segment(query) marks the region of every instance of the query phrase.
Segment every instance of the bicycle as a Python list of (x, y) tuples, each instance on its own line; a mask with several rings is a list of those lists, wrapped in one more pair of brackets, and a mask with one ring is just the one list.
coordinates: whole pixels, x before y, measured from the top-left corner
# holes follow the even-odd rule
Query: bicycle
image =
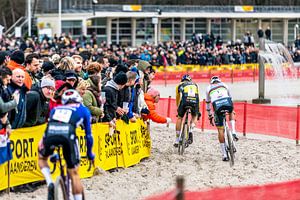
[(184, 152), (186, 147), (188, 147), (189, 143), (188, 145), (187, 139), (188, 141), (190, 127), (189, 126), (189, 115), (191, 112), (191, 108), (192, 107), (188, 106), (186, 108), (185, 116), (185, 120), (179, 136), (179, 138), (178, 151), (179, 155), (183, 155)]
[(225, 146), (228, 157), (229, 155), (230, 166), (232, 167), (234, 165), (234, 161), (236, 150), (236, 146), (233, 138), (231, 129), (229, 127), (226, 119), (226, 115), (228, 112), (228, 110), (223, 110), (221, 112), (223, 116), (224, 134), (225, 142)]
[[(56, 179), (54, 186), (54, 198), (55, 200), (59, 200), (63, 199), (64, 200), (68, 200), (73, 199), (72, 188), (70, 176), (68, 172), (65, 168), (66, 165), (63, 165), (62, 162), (61, 153), (60, 151), (62, 147), (62, 145), (58, 145), (60, 146), (56, 147), (57, 151), (57, 154), (53, 154), (50, 158), (50, 160), (54, 165), (53, 169), (51, 172), (52, 175), (56, 169), (56, 165), (58, 161), (59, 164), (60, 174)], [(91, 162), (90, 160), (88, 170), (86, 171), (90, 171), (92, 166), (92, 160)], [(84, 191), (82, 194), (82, 199), (84, 200), (85, 198)], [(84, 158), (88, 158), (86, 157), (81, 157)]]

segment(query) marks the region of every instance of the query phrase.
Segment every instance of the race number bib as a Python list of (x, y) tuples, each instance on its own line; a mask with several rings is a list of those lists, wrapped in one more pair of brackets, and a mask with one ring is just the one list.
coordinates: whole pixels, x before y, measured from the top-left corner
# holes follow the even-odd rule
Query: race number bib
[(72, 113), (72, 111), (71, 110), (63, 109), (59, 109), (55, 110), (55, 111), (52, 117), (53, 119), (61, 122), (68, 123), (69, 123)]
[(187, 85), (184, 89), (185, 94), (186, 93), (188, 97), (196, 97), (197, 89), (197, 87), (193, 85), (189, 85), (188, 87)]

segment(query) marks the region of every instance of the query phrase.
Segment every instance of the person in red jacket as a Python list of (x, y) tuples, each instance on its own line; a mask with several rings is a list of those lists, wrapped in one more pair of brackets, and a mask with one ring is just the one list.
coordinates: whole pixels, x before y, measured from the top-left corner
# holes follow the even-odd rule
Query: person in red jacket
[(150, 112), (145, 118), (147, 119), (151, 119), (153, 121), (157, 123), (170, 123), (171, 121), (171, 119), (167, 117), (162, 116), (157, 113), (155, 109), (155, 103), (159, 103), (158, 102), (160, 98), (160, 94), (159, 91), (153, 88), (149, 88), (147, 92), (146, 94), (145, 92), (144, 98)]

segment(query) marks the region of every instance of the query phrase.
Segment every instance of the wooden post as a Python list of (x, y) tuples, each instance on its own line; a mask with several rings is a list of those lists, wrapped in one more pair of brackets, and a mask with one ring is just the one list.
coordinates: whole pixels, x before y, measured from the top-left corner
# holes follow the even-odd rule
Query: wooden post
[(176, 179), (176, 191), (177, 191), (175, 199), (178, 200), (184, 200), (184, 180), (183, 176), (178, 176)]
[(8, 172), (7, 170), (8, 178), (7, 194), (9, 195), (9, 200), (10, 198), (10, 161), (8, 161), (7, 164), (7, 168)]
[(231, 64), (231, 83), (233, 83), (233, 66)]
[(166, 75), (167, 77), (166, 73), (167, 75), (167, 68), (168, 67), (164, 66), (164, 76), (165, 88), (167, 85), (167, 80)]
[(171, 96), (169, 96), (168, 100), (167, 113), (167, 117), (170, 117), (171, 111)]
[(256, 65), (253, 65), (253, 82), (255, 82), (256, 69)]
[(298, 105), (297, 108), (297, 114), (296, 129), (296, 145), (299, 145), (299, 139), (300, 125), (300, 105)]
[(203, 133), (204, 130), (205, 116), (205, 103), (206, 105), (205, 99), (203, 99), (202, 108), (202, 122), (201, 127)]
[(247, 118), (247, 101), (245, 101), (244, 104), (244, 114), (243, 118), (244, 116), (243, 125), (243, 136), (246, 136), (246, 130), (247, 120), (246, 122)]

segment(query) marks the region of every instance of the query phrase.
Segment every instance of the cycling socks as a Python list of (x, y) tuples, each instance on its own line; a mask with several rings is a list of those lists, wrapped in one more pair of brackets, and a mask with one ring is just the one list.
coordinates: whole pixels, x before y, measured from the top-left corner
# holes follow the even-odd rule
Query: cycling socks
[(227, 153), (225, 147), (225, 143), (220, 143), (222, 153), (223, 157), (227, 157)]
[(196, 125), (193, 123), (191, 123), (189, 132), (193, 132), (194, 129)]
[(52, 183), (53, 183), (50, 172), (50, 169), (47, 167), (43, 167), (41, 170), (41, 171), (44, 176), (46, 180), (47, 186), (48, 186)]
[(235, 124), (235, 120), (232, 120), (230, 121), (231, 125), (232, 133), (235, 134), (236, 134)]
[(176, 137), (177, 139), (180, 135), (180, 131), (176, 131)]
[(82, 194), (74, 194), (74, 200), (82, 200)]

